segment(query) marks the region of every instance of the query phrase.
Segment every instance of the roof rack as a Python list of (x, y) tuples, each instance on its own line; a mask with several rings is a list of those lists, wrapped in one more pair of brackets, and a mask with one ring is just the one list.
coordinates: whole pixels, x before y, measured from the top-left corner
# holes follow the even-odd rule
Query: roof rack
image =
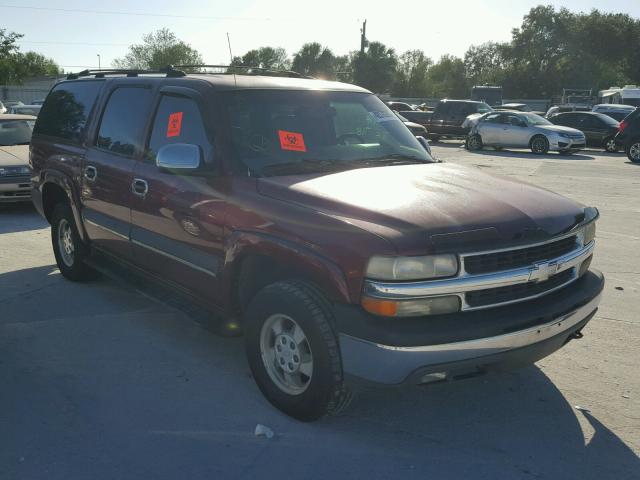
[[(314, 78), (291, 70), (283, 70), (245, 65), (214, 65), (196, 64), (194, 65), (177, 65), (174, 67), (182, 70), (195, 69), (222, 69), (225, 71), (215, 72), (218, 74), (238, 74), (253, 75), (276, 76), (282, 76), (294, 78)], [(213, 73), (211, 72), (193, 72), (196, 73)], [(243, 71), (240, 73), (236, 70)]]
[(170, 65), (164, 68), (156, 70), (134, 69), (89, 69), (76, 73), (71, 73), (66, 76), (68, 80), (78, 79), (84, 77), (105, 78), (106, 76), (119, 75), (123, 75), (127, 77), (135, 77), (146, 74), (164, 74), (168, 77), (182, 77), (186, 75), (185, 70), (193, 70), (191, 73), (215, 73), (202, 71), (204, 69), (220, 69), (224, 71), (214, 72), (220, 74), (238, 74), (251, 75), (274, 76), (312, 79), (313, 77), (304, 75), (294, 71), (273, 69), (244, 65), (213, 65), (195, 64), (193, 65), (178, 65), (174, 66)]
[(186, 75), (183, 71), (177, 69), (170, 65), (162, 69), (155, 70), (135, 69), (89, 69), (81, 71), (82, 72), (68, 74), (66, 78), (69, 80), (92, 76), (95, 78), (104, 78), (108, 75), (123, 75), (127, 77), (136, 77), (143, 74), (164, 74), (168, 77), (182, 77)]

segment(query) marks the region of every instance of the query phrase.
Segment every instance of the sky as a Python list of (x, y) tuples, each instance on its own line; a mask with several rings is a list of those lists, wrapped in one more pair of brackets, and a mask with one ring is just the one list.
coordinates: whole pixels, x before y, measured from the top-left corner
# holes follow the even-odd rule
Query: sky
[(520, 25), (523, 17), (532, 7), (541, 3), (567, 7), (571, 10), (587, 12), (594, 8), (604, 11), (628, 13), (640, 18), (640, 1), (564, 1), (486, 0), (422, 1), (396, 0), (389, 2), (372, 1), (324, 0), (317, 2), (282, 0), (222, 0), (204, 2), (192, 0), (112, 0), (108, 2), (91, 0), (32, 0), (7, 2), (0, 0), (1, 28), (24, 34), (19, 43), (21, 51), (33, 50), (52, 58), (67, 71), (98, 67), (98, 54), (103, 68), (110, 66), (112, 60), (126, 54), (128, 45), (140, 42), (144, 34), (166, 27), (201, 53), (207, 64), (229, 63), (229, 53), (226, 34), (230, 35), (233, 55), (241, 55), (250, 49), (266, 46), (283, 47), (292, 55), (306, 42), (316, 41), (332, 49), (335, 54), (340, 55), (359, 48), (361, 22), (367, 19), (367, 38), (371, 41), (380, 41), (400, 53), (410, 49), (420, 49), (435, 60), (445, 53), (462, 57), (469, 46), (489, 41), (505, 41), (511, 39), (511, 29)]

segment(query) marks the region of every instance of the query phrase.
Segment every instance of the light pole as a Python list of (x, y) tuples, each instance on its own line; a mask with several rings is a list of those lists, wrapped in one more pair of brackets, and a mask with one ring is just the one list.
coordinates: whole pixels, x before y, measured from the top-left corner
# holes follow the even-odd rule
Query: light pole
[(97, 54), (98, 60), (98, 70), (101, 70), (101, 58), (100, 54)]

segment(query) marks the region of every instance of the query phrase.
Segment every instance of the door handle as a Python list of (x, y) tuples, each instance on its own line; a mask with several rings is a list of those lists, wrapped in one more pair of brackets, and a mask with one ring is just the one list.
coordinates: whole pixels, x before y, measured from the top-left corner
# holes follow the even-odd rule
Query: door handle
[(84, 170), (84, 175), (85, 179), (91, 182), (94, 182), (97, 178), (97, 171), (96, 167), (92, 166), (87, 166)]
[(145, 180), (137, 178), (134, 178), (133, 182), (132, 183), (132, 192), (136, 195), (143, 197), (147, 194), (148, 190), (148, 184)]

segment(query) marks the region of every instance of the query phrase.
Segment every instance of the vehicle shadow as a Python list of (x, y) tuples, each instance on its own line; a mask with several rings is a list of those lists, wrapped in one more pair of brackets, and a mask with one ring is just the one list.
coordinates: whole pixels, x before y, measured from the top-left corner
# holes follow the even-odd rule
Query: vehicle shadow
[(34, 230), (40, 229), (48, 227), (47, 221), (40, 216), (31, 202), (23, 202), (13, 204), (0, 204), (0, 234)]
[[(594, 432), (587, 445), (577, 412), (540, 368), (530, 367), (518, 371), (423, 387), (361, 388), (346, 412), (314, 423), (300, 423), (278, 412), (265, 400), (251, 378), (244, 355), (242, 340), (218, 337), (193, 320), (141, 294), (126, 283), (102, 277), (86, 284), (65, 281), (50, 265), (0, 274), (0, 292), (6, 285), (23, 285), (12, 295), (2, 297), (3, 313), (0, 317), (0, 384), (12, 386), (0, 394), (0, 462), (9, 478), (211, 478), (259, 478), (286, 475), (292, 478), (340, 478), (350, 471), (357, 478), (468, 478), (507, 479), (528, 478), (571, 479), (633, 478), (640, 469), (640, 460), (624, 442), (598, 419), (598, 412), (584, 413), (583, 425)], [(256, 438), (252, 432), (259, 422), (276, 431), (274, 439)]]
[(471, 151), (470, 153), (487, 156), (497, 157), (518, 158), (522, 158), (540, 160), (552, 160), (559, 159), (564, 160), (587, 161), (594, 160), (594, 157), (589, 155), (575, 153), (570, 155), (551, 152), (544, 155), (539, 155), (523, 150), (509, 150), (505, 149), (497, 150), (492, 150), (482, 149), (484, 150)]

